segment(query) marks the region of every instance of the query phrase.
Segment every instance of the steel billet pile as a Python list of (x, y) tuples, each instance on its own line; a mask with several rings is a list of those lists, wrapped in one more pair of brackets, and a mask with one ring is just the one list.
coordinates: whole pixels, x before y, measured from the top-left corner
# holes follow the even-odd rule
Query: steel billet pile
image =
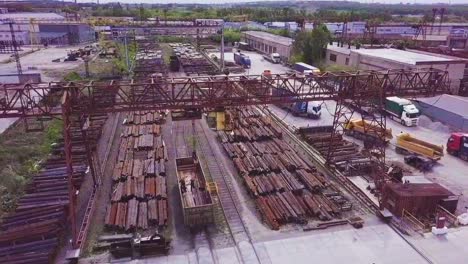
[(308, 218), (315, 217), (324, 221), (340, 216), (342, 211), (351, 209), (350, 203), (341, 194), (333, 184), (312, 165), (305, 162), (282, 138), (281, 130), (266, 117), (254, 108), (233, 109), (230, 115), (234, 117), (235, 127), (232, 132), (219, 131), (219, 138), (224, 148), (236, 167), (251, 195), (255, 197), (257, 205), (267, 224), (273, 229), (278, 230), (281, 224), (292, 223), (306, 223)]
[(161, 135), (161, 125), (164, 121), (164, 114), (156, 111), (136, 111), (128, 114), (125, 120), (125, 125), (122, 132), (119, 152), (113, 174), (114, 186), (110, 204), (108, 208), (105, 223), (109, 228), (130, 231), (137, 229), (147, 229), (150, 225), (154, 226), (165, 227), (168, 219), (167, 204), (166, 169), (167, 149)]
[[(69, 199), (68, 195), (67, 174), (64, 152), (64, 145), (63, 140), (52, 147), (52, 155), (42, 163), (39, 172), (33, 176), (25, 190), (25, 194), (20, 198), (16, 210), (2, 219), (0, 235), (0, 263), (48, 263), (52, 262), (67, 223)], [(81, 128), (81, 122), (76, 116), (71, 119), (71, 136), (73, 163), (73, 177), (72, 182), (75, 189), (79, 191), (88, 167), (85, 144)], [(88, 141), (93, 149), (100, 136), (103, 127), (108, 115), (90, 115), (87, 133)]]

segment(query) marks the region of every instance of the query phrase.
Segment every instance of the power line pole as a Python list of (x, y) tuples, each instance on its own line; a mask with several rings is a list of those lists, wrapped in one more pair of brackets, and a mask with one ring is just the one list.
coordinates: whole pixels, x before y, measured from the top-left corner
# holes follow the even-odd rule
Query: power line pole
[(18, 48), (14, 31), (13, 23), (14, 23), (13, 21), (9, 21), (10, 32), (11, 34), (12, 43), (14, 51), (14, 57), (16, 62), (17, 72), (18, 75), (23, 75), (22, 68), (20, 61), (20, 57), (18, 52)]
[(224, 21), (222, 22), (221, 33), (221, 70), (223, 71), (225, 66), (224, 55)]
[(129, 32), (125, 31), (125, 35), (124, 42), (125, 49), (126, 63), (126, 64), (128, 71), (130, 66), (129, 63), (128, 51), (127, 38), (127, 33)]

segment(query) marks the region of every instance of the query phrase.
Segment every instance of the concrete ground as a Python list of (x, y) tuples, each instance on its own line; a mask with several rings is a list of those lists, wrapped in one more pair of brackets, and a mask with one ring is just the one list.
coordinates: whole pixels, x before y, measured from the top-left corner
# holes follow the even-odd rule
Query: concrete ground
[[(43, 48), (30, 54), (24, 56), (20, 58), (20, 60), (22, 67), (23, 73), (41, 73), (43, 81), (55, 81), (55, 79), (51, 77), (51, 72), (56, 71), (60, 71), (58, 72), (69, 70), (75, 68), (84, 62), (80, 60), (67, 62), (52, 62), (52, 60), (60, 58), (65, 58), (68, 52), (73, 49), (78, 49), (89, 44), (82, 44), (82, 45), (62, 47), (53, 47)], [(16, 63), (13, 61), (8, 63), (0, 64), (0, 72), (3, 74), (16, 74)], [(27, 69), (30, 67), (36, 67), (37, 69), (31, 69)]]
[[(362, 229), (352, 229), (345, 227), (337, 227), (325, 230), (299, 234), (294, 236), (281, 239), (255, 242), (254, 246), (256, 250), (269, 258), (270, 263), (274, 264), (295, 263), (313, 263), (330, 264), (353, 263), (409, 263), (413, 264), (424, 263), (428, 262), (409, 246), (405, 242), (401, 237), (385, 224), (377, 222), (369, 223)], [(194, 262), (193, 253), (179, 255), (172, 255), (155, 258), (136, 260), (131, 261), (127, 263), (151, 263), (162, 264), (175, 263), (180, 264), (199, 263), (201, 262)], [(236, 263), (232, 255), (218, 252), (218, 256), (222, 256), (219, 263)]]
[[(246, 70), (242, 75), (246, 74), (249, 75), (258, 75), (262, 74), (264, 70), (270, 70), (273, 74), (277, 74), (284, 73), (291, 69), (280, 64), (274, 64), (264, 59), (262, 55), (258, 53), (249, 51), (242, 51), (242, 53), (248, 55), (251, 61), (251, 68)], [(234, 52), (225, 52), (225, 61), (234, 62)], [(209, 53), (209, 55), (216, 55), (220, 59), (220, 55), (219, 51), (214, 53)], [(235, 73), (231, 75), (236, 75)]]
[[(59, 58), (66, 58), (68, 51), (86, 46), (87, 44), (82, 44), (82, 45), (66, 47), (49, 47), (46, 49), (42, 48), (39, 50), (29, 54), (21, 56), (20, 60), (22, 67), (23, 73), (40, 73), (42, 81), (45, 82), (59, 81), (66, 73), (83, 65), (83, 61), (80, 60), (67, 62), (52, 62), (52, 60)], [(8, 63), (1, 63), (4, 59), (12, 54), (1, 54), (0, 58), (0, 74), (8, 75), (9, 74), (17, 74), (16, 62), (12, 61)], [(18, 119), (16, 118), (7, 118), (5, 119), (0, 119), (0, 134)], [(4, 77), (0, 79), (0, 83), (15, 83), (18, 81), (16, 77)], [(29, 50), (29, 48), (24, 48), (25, 50), (23, 53)], [(35, 69), (28, 69), (31, 67)]]

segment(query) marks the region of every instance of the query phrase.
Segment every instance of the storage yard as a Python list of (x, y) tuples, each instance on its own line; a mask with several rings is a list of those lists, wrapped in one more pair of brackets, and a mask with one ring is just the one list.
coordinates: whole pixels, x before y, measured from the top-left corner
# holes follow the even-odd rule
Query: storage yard
[[(425, 111), (436, 113), (435, 105), (444, 98), (451, 89), (448, 71), (433, 68), (403, 70), (326, 72), (303, 63), (299, 71), (294, 64), (283, 63), (292, 55), (292, 39), (248, 30), (244, 35), (252, 49), (233, 44), (229, 52), (220, 51), (224, 46), (212, 40), (209, 45), (200, 45), (200, 35), (224, 31), (224, 21), (219, 19), (196, 19), (189, 21), (161, 22), (151, 21), (160, 34), (177, 32), (186, 27), (198, 34), (191, 39), (184, 35), (163, 39), (154, 37), (144, 23), (135, 23), (134, 28), (119, 32), (104, 46), (71, 51), (66, 55), (82, 59), (89, 76), (88, 64), (98, 60), (118, 65), (118, 76), (88, 77), (53, 82), (31, 81), (24, 84), (0, 83), (0, 118), (21, 120), (29, 132), (48, 131), (49, 122), (60, 122), (60, 137), (48, 146), (43, 159), (32, 164), (23, 192), (9, 211), (0, 211), (0, 263), (208, 263), (322, 263), (439, 263), (466, 263), (463, 248), (468, 237), (468, 184), (465, 146), (468, 136), (447, 122), (443, 124), (424, 115)], [(51, 54), (53, 47), (26, 56), (24, 61), (36, 66), (39, 55)], [(43, 68), (54, 76), (62, 62), (57, 66)], [(280, 62), (269, 58), (272, 52), (281, 54)], [(28, 129), (28, 121), (46, 125)], [(13, 63), (1, 67), (13, 71)], [(14, 131), (20, 126), (12, 126), (7, 132)]]

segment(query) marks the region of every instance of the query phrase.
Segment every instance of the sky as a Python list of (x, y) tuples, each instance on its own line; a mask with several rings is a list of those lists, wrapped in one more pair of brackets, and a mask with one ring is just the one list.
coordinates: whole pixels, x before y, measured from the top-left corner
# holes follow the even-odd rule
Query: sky
[[(206, 4), (221, 3), (230, 3), (249, 2), (253, 2), (252, 0), (192, 0), (99, 0), (100, 3), (114, 2), (131, 3), (157, 3), (161, 4), (170, 3), (202, 3)], [(412, 3), (423, 4), (436, 3), (468, 4), (468, 0), (352, 0), (357, 2), (370, 3), (377, 2), (389, 4), (395, 4), (403, 2), (404, 3)], [(97, 2), (97, 0), (78, 0), (78, 2)], [(272, 1), (270, 0), (256, 0), (255, 2), (268, 1)]]

